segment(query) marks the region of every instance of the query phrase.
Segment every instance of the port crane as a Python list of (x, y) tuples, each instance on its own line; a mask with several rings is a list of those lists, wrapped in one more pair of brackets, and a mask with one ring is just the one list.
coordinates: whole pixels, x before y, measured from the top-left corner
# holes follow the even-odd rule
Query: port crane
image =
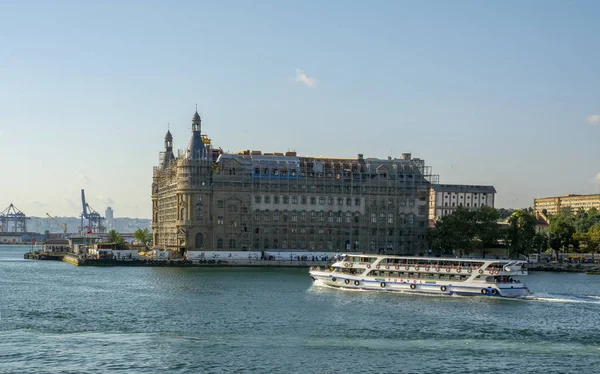
[[(81, 217), (81, 230), (85, 233), (105, 233), (106, 229), (102, 222), (105, 218), (103, 217), (88, 204), (85, 199), (85, 193), (83, 188), (81, 191), (82, 205), (83, 209)], [(87, 225), (84, 225), (84, 219), (87, 220)]]
[(67, 236), (67, 225), (66, 223), (64, 224), (59, 223), (57, 219), (49, 214), (50, 213), (46, 213), (46, 214), (52, 221), (56, 226), (60, 227), (63, 232), (64, 237), (66, 240)]

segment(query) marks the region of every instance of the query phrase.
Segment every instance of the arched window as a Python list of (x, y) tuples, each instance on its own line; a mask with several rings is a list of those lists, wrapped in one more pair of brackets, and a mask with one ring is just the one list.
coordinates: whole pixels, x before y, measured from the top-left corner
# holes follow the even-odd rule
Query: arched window
[(274, 239), (273, 243), (273, 247), (274, 249), (278, 249), (279, 247), (279, 243), (278, 239)]
[(223, 239), (219, 238), (217, 241), (217, 249), (223, 249)]
[(264, 239), (264, 249), (269, 249), (269, 241), (268, 239)]
[(204, 248), (203, 238), (203, 234), (201, 233), (197, 233), (195, 237), (195, 248), (200, 249)]
[(229, 249), (235, 249), (236, 247), (236, 243), (235, 239), (230, 239), (229, 242)]
[(394, 222), (394, 215), (393, 213), (389, 213), (388, 216), (388, 224), (393, 224)]
[(377, 223), (377, 218), (376, 213), (372, 213), (371, 216), (371, 222), (373, 223)]
[(380, 224), (384, 224), (385, 223), (386, 215), (383, 211), (381, 214), (380, 212), (380, 217), (379, 222)]

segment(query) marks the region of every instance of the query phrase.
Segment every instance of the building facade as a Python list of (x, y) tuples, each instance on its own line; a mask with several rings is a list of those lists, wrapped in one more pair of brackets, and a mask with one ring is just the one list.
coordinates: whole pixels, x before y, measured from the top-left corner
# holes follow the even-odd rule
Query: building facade
[(446, 215), (451, 214), (460, 206), (472, 209), (476, 209), (483, 206), (494, 207), (494, 203), (496, 191), (493, 186), (470, 185), (433, 184), (431, 189), (429, 203), (429, 218), (433, 220), (438, 219)]
[(547, 216), (556, 214), (560, 209), (569, 207), (575, 211), (582, 209), (586, 211), (592, 208), (600, 209), (600, 194), (586, 195), (580, 195), (571, 194), (559, 197), (549, 197), (534, 199), (534, 209), (536, 212), (543, 213)]
[(191, 250), (273, 250), (342, 251), (405, 254), (417, 254), (426, 250), (425, 234), (428, 218), (428, 197), (431, 184), (437, 180), (423, 160), (404, 153), (400, 159), (365, 158), (360, 154), (355, 158), (299, 157), (295, 152), (277, 153), (265, 153), (249, 150), (231, 154), (212, 147), (210, 140), (200, 133), (201, 121), (197, 112), (192, 119), (192, 135), (187, 149), (175, 157), (173, 153), (173, 139), (169, 131), (165, 137), (165, 149), (160, 154), (159, 165), (154, 168), (152, 190), (154, 244), (162, 248), (183, 252)]

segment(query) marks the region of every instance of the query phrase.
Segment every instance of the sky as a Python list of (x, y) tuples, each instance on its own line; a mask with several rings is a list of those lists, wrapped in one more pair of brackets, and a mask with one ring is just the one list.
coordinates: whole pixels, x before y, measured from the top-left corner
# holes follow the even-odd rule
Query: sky
[(117, 217), (151, 217), (152, 168), (157, 164), (167, 127), (173, 133), (175, 149), (184, 149), (191, 135), (191, 119), (197, 104), (204, 130), (216, 146), (232, 152), (248, 149), (272, 152), (297, 151), (299, 155), (342, 157), (399, 157), (403, 151), (425, 160), (442, 183), (494, 185), (497, 191), (496, 207), (517, 208), (532, 206), (534, 198), (572, 193), (600, 193), (600, 73), (600, 1), (220, 1), (0, 1), (0, 211), (12, 203), (29, 216), (78, 216), (81, 210), (80, 190), (84, 188), (90, 206), (101, 213), (111, 205)]

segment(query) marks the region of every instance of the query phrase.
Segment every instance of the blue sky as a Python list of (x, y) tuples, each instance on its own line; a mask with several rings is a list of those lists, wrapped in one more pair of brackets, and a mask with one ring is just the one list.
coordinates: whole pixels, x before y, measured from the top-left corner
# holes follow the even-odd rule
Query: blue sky
[(79, 190), (85, 188), (90, 205), (100, 212), (112, 204), (116, 216), (149, 217), (151, 176), (169, 122), (176, 148), (184, 148), (190, 136), (190, 120), (197, 102), (204, 130), (223, 150), (259, 149), (267, 152), (295, 150), (301, 155), (386, 157), (408, 152), (427, 161), (443, 183), (490, 184), (497, 188), (497, 207), (523, 207), (532, 205), (534, 197), (572, 193), (600, 193), (597, 139), (600, 134), (600, 2), (588, 1), (417, 1), (271, 1), (214, 2), (118, 1), (0, 2), (0, 210), (12, 203), (29, 215), (77, 215), (80, 210)]

